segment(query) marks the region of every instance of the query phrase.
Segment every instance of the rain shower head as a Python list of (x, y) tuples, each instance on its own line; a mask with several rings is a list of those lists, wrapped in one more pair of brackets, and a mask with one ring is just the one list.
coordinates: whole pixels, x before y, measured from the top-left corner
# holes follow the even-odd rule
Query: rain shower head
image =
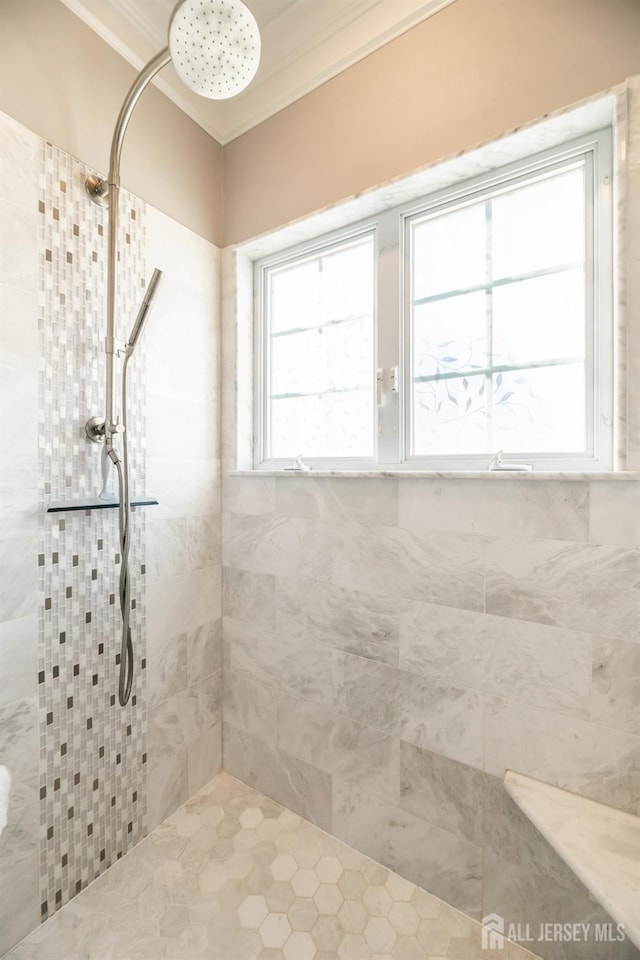
[(253, 15), (241, 0), (181, 0), (174, 10), (169, 29), (169, 49), (175, 70), (186, 85), (200, 95), (210, 99), (221, 100), (232, 97), (240, 92), (251, 82), (258, 68), (261, 47), (259, 30)]

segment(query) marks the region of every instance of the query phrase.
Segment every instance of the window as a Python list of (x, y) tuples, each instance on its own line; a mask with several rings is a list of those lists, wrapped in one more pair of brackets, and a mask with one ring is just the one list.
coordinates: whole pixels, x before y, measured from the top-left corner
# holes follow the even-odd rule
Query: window
[(379, 216), (371, 221), (259, 262), (256, 266), (257, 314), (256, 466), (280, 467), (299, 455), (316, 468), (484, 469), (495, 453), (545, 469), (609, 469), (612, 455), (611, 178), (610, 137), (606, 130)]

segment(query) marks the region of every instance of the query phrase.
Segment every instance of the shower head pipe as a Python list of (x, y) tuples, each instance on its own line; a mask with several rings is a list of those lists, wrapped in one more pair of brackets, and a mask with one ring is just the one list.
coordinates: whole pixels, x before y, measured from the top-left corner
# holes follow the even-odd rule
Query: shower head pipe
[(117, 427), (114, 410), (115, 390), (115, 357), (118, 351), (115, 333), (115, 311), (116, 295), (118, 212), (120, 177), (120, 164), (123, 142), (130, 118), (140, 97), (153, 78), (172, 59), (167, 46), (150, 60), (137, 77), (127, 94), (120, 111), (113, 134), (110, 155), (109, 175), (106, 181), (95, 176), (89, 177), (86, 184), (87, 190), (92, 200), (108, 207), (108, 243), (109, 255), (107, 259), (107, 325), (105, 342), (106, 364), (105, 418), (104, 433), (105, 440), (109, 446)]

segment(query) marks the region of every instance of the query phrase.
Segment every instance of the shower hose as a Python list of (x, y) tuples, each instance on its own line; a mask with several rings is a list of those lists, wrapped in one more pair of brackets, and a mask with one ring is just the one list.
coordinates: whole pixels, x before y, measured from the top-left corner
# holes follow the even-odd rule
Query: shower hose
[(120, 655), (118, 692), (120, 705), (125, 706), (129, 700), (133, 683), (134, 661), (133, 645), (130, 622), (131, 608), (131, 586), (129, 566), (131, 513), (129, 490), (129, 463), (127, 421), (127, 370), (131, 352), (127, 350), (124, 357), (122, 371), (122, 391), (121, 418), (124, 429), (122, 436), (122, 459), (113, 451), (115, 457), (111, 457), (116, 468), (118, 479), (120, 564), (119, 587), (119, 599), (122, 621), (122, 634)]

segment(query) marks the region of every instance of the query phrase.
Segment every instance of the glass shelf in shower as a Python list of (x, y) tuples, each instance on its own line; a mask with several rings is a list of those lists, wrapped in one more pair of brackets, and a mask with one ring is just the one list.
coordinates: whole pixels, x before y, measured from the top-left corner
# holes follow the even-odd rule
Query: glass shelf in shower
[[(101, 509), (110, 509), (117, 508), (119, 504), (118, 500), (108, 501), (102, 500), (97, 497), (82, 498), (84, 499), (52, 501), (47, 508), (47, 512), (56, 513), (60, 512), (83, 511)], [(137, 498), (132, 498), (130, 502), (132, 507), (147, 506), (158, 505), (158, 500), (152, 497), (141, 497)]]

